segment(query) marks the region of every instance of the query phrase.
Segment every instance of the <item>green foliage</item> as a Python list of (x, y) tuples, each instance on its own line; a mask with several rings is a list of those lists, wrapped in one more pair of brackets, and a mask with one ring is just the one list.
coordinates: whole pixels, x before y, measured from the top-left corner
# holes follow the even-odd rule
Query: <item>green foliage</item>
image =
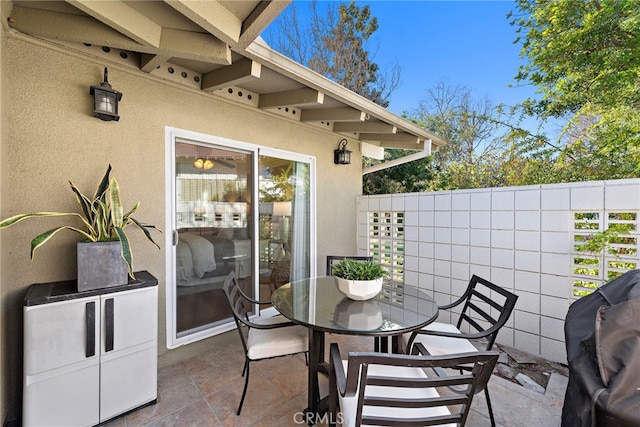
[(149, 229), (157, 229), (153, 225), (142, 223), (131, 216), (139, 209), (139, 202), (136, 203), (132, 209), (125, 213), (121, 201), (119, 186), (115, 178), (110, 179), (111, 165), (109, 165), (92, 198), (85, 196), (70, 180), (69, 183), (80, 207), (81, 213), (40, 212), (29, 214), (19, 214), (6, 219), (0, 222), (0, 230), (28, 219), (35, 218), (69, 216), (80, 218), (84, 224), (85, 230), (72, 226), (60, 226), (49, 230), (35, 237), (31, 243), (31, 258), (33, 258), (36, 250), (48, 241), (61, 230), (68, 230), (78, 233), (87, 241), (93, 242), (116, 241), (121, 241), (121, 255), (127, 264), (129, 274), (133, 279), (133, 260), (128, 237), (124, 230), (127, 226), (132, 225), (141, 230), (149, 240), (159, 249), (160, 248), (149, 233)]
[[(520, 105), (526, 114), (536, 116), (543, 120), (554, 118), (569, 119), (563, 133), (565, 142), (557, 164), (570, 167), (585, 179), (593, 179), (626, 177), (640, 173), (640, 54), (640, 2), (633, 0), (574, 1), (570, 0), (518, 0), (518, 14), (513, 16), (511, 24), (517, 28), (518, 42), (522, 41), (522, 55), (527, 61), (519, 70), (516, 80), (531, 83), (537, 87), (541, 98), (536, 100), (531, 99)], [(593, 178), (594, 172), (601, 175)]]
[(606, 251), (616, 257), (620, 255), (619, 249), (611, 246), (621, 239), (620, 235), (629, 234), (631, 224), (612, 224), (610, 227), (603, 231), (591, 234), (584, 239), (585, 242), (575, 247), (576, 251), (580, 252), (584, 252), (597, 254)]
[(349, 280), (372, 280), (387, 276), (387, 272), (380, 264), (375, 261), (360, 261), (348, 258), (345, 258), (332, 266), (332, 273), (334, 276)]
[[(407, 193), (426, 191), (429, 187), (429, 182), (433, 180), (435, 171), (432, 157), (427, 157), (422, 159), (367, 174), (363, 176), (363, 194), (367, 195), (380, 194)], [(416, 152), (412, 150), (390, 149), (385, 149), (384, 160), (388, 161), (403, 157)], [(365, 158), (363, 161), (363, 167), (371, 166), (379, 163), (378, 161)]]

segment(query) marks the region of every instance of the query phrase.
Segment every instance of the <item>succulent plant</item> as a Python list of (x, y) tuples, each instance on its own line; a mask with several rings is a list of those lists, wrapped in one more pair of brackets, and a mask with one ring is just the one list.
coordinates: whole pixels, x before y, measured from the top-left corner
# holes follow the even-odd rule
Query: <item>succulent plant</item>
[(69, 225), (56, 227), (36, 236), (31, 242), (31, 258), (34, 258), (35, 251), (61, 231), (68, 230), (75, 232), (81, 235), (84, 241), (91, 242), (121, 241), (121, 254), (127, 265), (129, 275), (133, 278), (133, 258), (128, 237), (125, 231), (126, 226), (132, 225), (143, 231), (148, 240), (160, 249), (158, 245), (153, 239), (149, 231), (151, 229), (157, 230), (155, 226), (140, 222), (131, 216), (139, 209), (139, 201), (134, 205), (132, 209), (125, 213), (121, 202), (119, 186), (115, 178), (109, 177), (112, 168), (110, 164), (92, 198), (85, 196), (72, 181), (68, 181), (80, 207), (81, 213), (47, 212), (40, 212), (15, 215), (0, 222), (0, 229), (6, 228), (25, 220), (33, 218), (71, 216), (79, 217), (85, 225), (85, 230)]
[(360, 261), (348, 258), (345, 258), (332, 266), (332, 273), (334, 276), (348, 280), (374, 280), (388, 275), (387, 270), (375, 261)]

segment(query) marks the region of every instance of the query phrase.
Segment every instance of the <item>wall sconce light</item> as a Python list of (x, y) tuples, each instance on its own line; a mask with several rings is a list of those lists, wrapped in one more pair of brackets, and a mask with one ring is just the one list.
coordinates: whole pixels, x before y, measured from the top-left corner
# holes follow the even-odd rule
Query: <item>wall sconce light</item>
[(213, 168), (214, 164), (211, 160), (207, 159), (205, 160), (201, 158), (199, 158), (194, 161), (194, 166), (199, 169), (203, 169), (208, 170), (212, 168)]
[(339, 142), (338, 149), (334, 150), (334, 163), (337, 164), (344, 164), (342, 165), (350, 164), (351, 160), (351, 151), (346, 149), (348, 141), (345, 139), (343, 139)]
[(105, 66), (104, 73), (104, 81), (98, 86), (90, 86), (90, 95), (94, 96), (94, 116), (106, 121), (119, 121), (118, 108), (118, 102), (122, 99), (122, 94), (112, 88), (108, 81), (108, 71)]

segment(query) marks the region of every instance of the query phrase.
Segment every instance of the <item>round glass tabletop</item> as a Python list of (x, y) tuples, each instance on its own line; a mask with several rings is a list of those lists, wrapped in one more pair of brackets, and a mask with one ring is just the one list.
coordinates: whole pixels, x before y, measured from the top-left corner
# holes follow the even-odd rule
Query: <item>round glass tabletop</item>
[(436, 303), (428, 294), (412, 286), (392, 284), (385, 281), (381, 292), (372, 299), (361, 301), (351, 300), (338, 289), (336, 278), (332, 276), (305, 279), (288, 283), (278, 288), (272, 295), (272, 304), (281, 314), (295, 322), (320, 331), (347, 334), (388, 336), (404, 333), (424, 326), (437, 319), (438, 311)]

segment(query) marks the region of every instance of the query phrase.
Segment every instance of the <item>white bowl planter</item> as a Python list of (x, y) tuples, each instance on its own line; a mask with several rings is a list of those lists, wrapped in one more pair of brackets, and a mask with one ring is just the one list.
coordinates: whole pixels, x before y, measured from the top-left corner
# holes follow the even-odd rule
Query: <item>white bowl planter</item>
[(349, 298), (355, 300), (366, 300), (375, 297), (382, 289), (383, 278), (378, 278), (378, 279), (362, 281), (363, 280), (349, 280), (337, 277), (338, 289)]

